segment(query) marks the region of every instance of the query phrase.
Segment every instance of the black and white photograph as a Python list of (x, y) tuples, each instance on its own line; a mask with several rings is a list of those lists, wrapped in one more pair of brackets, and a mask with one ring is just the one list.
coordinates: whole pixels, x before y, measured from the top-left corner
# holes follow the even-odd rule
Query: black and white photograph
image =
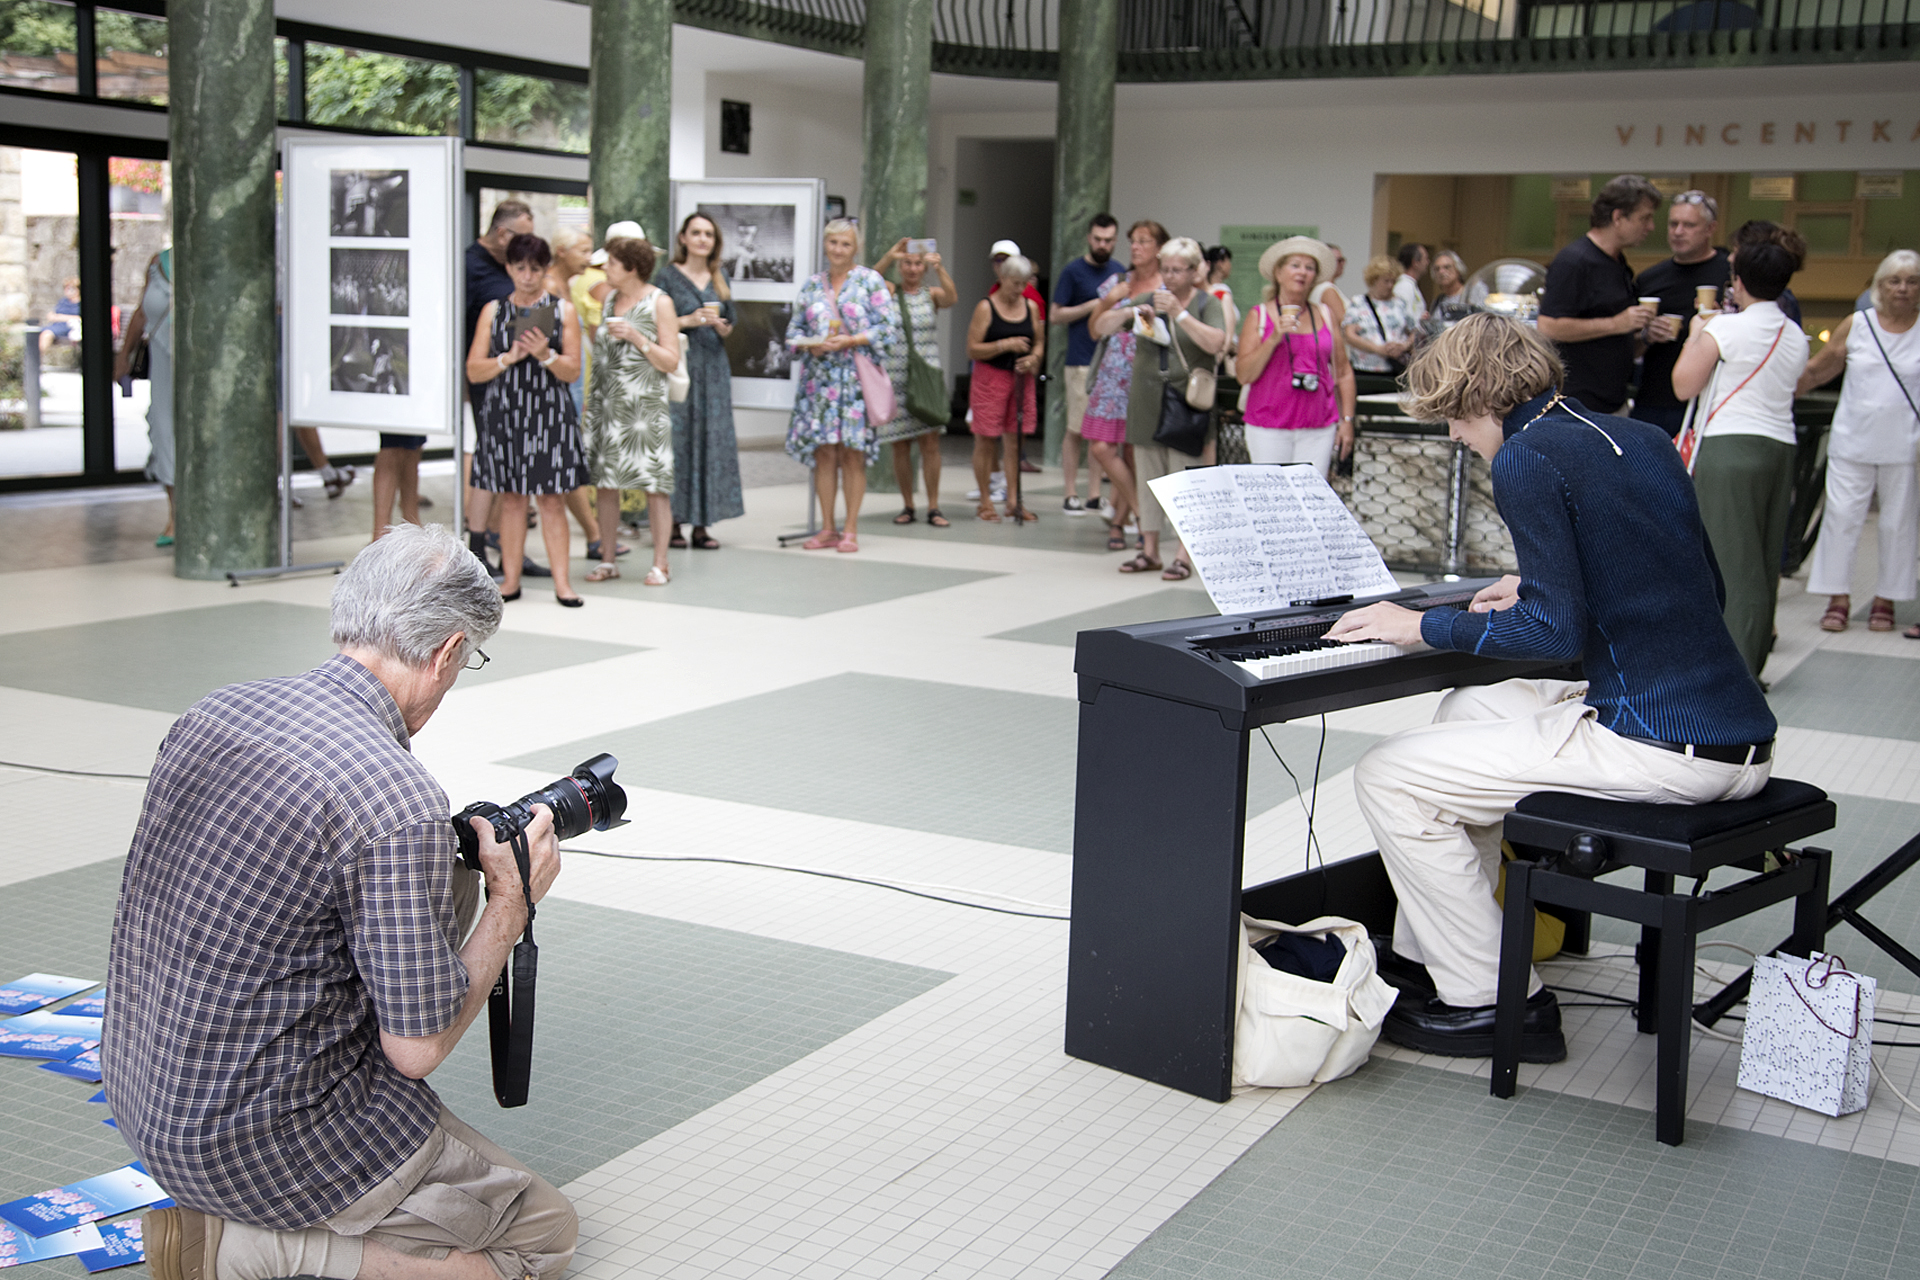
[(722, 233), (722, 263), (727, 274), (734, 283), (748, 282), (795, 283), (796, 207), (791, 204), (699, 204), (699, 212), (714, 221)]
[(401, 329), (333, 325), (331, 329), (331, 390), (338, 392), (403, 396), (409, 394), (408, 331)]
[(332, 248), (330, 276), (331, 315), (407, 316), (409, 312), (409, 282), (408, 249), (354, 249)]
[(331, 173), (331, 201), (330, 234), (336, 237), (403, 238), (409, 237), (409, 176), (407, 170), (333, 169)]
[(732, 375), (737, 378), (788, 379), (794, 354), (784, 343), (792, 311), (791, 303), (735, 300), (737, 318), (733, 331), (725, 339)]

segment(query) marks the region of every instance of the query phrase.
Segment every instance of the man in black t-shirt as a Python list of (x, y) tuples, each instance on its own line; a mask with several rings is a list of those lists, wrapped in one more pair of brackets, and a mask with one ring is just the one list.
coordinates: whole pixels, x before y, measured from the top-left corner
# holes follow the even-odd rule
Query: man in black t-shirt
[(1651, 232), (1660, 197), (1657, 187), (1639, 175), (1622, 175), (1608, 182), (1593, 202), (1589, 231), (1557, 254), (1549, 268), (1540, 304), (1538, 331), (1556, 344), (1567, 371), (1565, 394), (1605, 413), (1617, 413), (1627, 401), (1634, 356), (1634, 336), (1654, 318), (1654, 310), (1637, 304), (1633, 276), (1623, 251), (1642, 242)]
[(1667, 218), (1668, 243), (1674, 256), (1643, 271), (1634, 281), (1635, 294), (1660, 298), (1659, 315), (1650, 330), (1631, 417), (1659, 426), (1676, 436), (1684, 420), (1685, 406), (1673, 393), (1671, 373), (1688, 335), (1696, 310), (1697, 287), (1712, 286), (1723, 292), (1731, 278), (1727, 251), (1713, 247), (1717, 229), (1717, 203), (1702, 191), (1690, 190), (1674, 196)]

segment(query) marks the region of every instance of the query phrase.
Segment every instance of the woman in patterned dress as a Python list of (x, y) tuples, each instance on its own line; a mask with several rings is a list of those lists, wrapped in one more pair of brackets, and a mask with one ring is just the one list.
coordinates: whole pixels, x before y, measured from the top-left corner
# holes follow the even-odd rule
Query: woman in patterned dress
[[(622, 488), (646, 491), (654, 557), (644, 585), (663, 586), (669, 582), (668, 546), (673, 527), (671, 503), (675, 485), (675, 459), (666, 375), (679, 367), (679, 326), (672, 298), (649, 282), (656, 264), (656, 252), (645, 239), (623, 238), (609, 241), (604, 268), (614, 291), (605, 297), (603, 322), (593, 344), (593, 373), (583, 425), (588, 476), (598, 488), (598, 521), (603, 530), (617, 528)], [(588, 573), (589, 583), (619, 578), (614, 540), (603, 536), (600, 542), (601, 562)]]
[[(689, 391), (685, 402), (671, 405), (675, 467), (672, 546), (716, 551), (721, 545), (708, 531), (713, 523), (745, 514), (731, 398), (731, 363), (723, 341), (732, 331), (736, 316), (728, 280), (720, 266), (723, 244), (717, 224), (697, 212), (684, 219), (671, 265), (661, 271), (657, 284), (672, 297), (682, 330), (689, 335)], [(682, 539), (678, 527), (690, 522), (690, 534)]]
[(519, 600), (526, 531), (527, 495), (533, 495), (541, 516), (543, 540), (551, 562), (556, 598), (565, 607), (578, 607), (585, 602), (571, 590), (568, 565), (570, 536), (564, 496), (584, 483), (585, 469), (570, 385), (579, 372), (581, 354), (578, 318), (570, 301), (546, 291), (544, 277), (552, 255), (546, 240), (532, 234), (519, 234), (506, 247), (506, 268), (516, 287), (508, 298), (486, 304), (480, 312), (467, 359), (468, 382), (484, 389), (485, 402), (472, 476), (474, 486), (505, 499), (499, 507), (504, 600)]
[(1098, 368), (1089, 373), (1089, 401), (1082, 425), (1082, 435), (1099, 465), (1113, 481), (1116, 505), (1110, 522), (1107, 546), (1110, 551), (1127, 550), (1125, 526), (1138, 507), (1134, 479), (1123, 455), (1127, 432), (1128, 406), (1134, 362), (1136, 309), (1119, 304), (1161, 289), (1158, 253), (1170, 237), (1163, 225), (1146, 219), (1130, 227), (1128, 236), (1132, 267), (1128, 273), (1112, 277), (1102, 286), (1100, 300), (1089, 315), (1089, 329), (1096, 339), (1106, 338), (1106, 350)]
[[(878, 456), (877, 434), (868, 420), (855, 360), (856, 351), (882, 363), (897, 340), (898, 313), (883, 276), (858, 263), (859, 234), (856, 222), (844, 218), (828, 221), (823, 238), (828, 268), (809, 279), (796, 298), (786, 337), (787, 345), (802, 353), (803, 371), (795, 399), (786, 447), (790, 456), (813, 467), (823, 528), (801, 545), (806, 549), (858, 552), (857, 520), (865, 489), (865, 468)], [(834, 528), (836, 492), (844, 485), (846, 508), (843, 530)]]
[[(939, 482), (941, 470), (940, 435), (945, 428), (924, 423), (909, 412), (906, 405), (908, 344), (903, 339), (895, 344), (885, 363), (896, 393), (897, 412), (893, 420), (878, 430), (879, 443), (890, 445), (894, 472), (904, 508), (892, 521), (898, 526), (915, 522), (911, 452), (915, 437), (920, 441), (923, 473), (928, 495), (928, 524), (943, 528), (951, 524), (939, 510)], [(874, 266), (884, 277), (889, 266), (898, 264), (901, 284), (893, 289), (903, 325), (912, 324), (913, 351), (936, 370), (942, 368), (937, 340), (936, 311), (955, 305), (958, 290), (937, 252), (909, 253), (907, 238), (900, 239)], [(938, 283), (928, 288), (925, 283), (928, 270), (936, 272)]]

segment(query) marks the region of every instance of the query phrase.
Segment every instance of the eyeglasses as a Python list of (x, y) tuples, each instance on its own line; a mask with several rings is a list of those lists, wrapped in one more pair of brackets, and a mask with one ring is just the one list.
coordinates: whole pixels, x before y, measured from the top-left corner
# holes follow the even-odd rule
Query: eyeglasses
[[(478, 671), (484, 668), (491, 659), (484, 651), (476, 647), (473, 653), (463, 666), (463, 670), (470, 671)], [(472, 659), (479, 658), (477, 663)]]
[(1673, 205), (1691, 204), (1700, 206), (1711, 221), (1717, 221), (1717, 202), (1703, 191), (1690, 190), (1675, 195), (1672, 199)]

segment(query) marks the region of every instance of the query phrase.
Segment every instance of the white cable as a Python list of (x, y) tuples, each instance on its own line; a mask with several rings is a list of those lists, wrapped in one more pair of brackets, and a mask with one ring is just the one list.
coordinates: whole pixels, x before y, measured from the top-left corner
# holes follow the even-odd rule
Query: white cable
[(1884, 1085), (1894, 1093), (1901, 1103), (1911, 1110), (1920, 1113), (1920, 1108), (1902, 1091), (1888, 1079), (1886, 1067), (1876, 1059), (1874, 1065), (1880, 1070), (1880, 1083)]

